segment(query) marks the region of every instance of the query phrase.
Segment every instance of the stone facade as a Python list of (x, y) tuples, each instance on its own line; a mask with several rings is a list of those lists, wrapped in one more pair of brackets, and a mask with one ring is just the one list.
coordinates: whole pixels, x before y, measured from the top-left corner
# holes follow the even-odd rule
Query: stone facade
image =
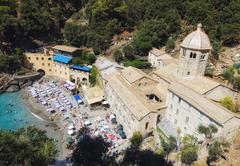
[(218, 129), (216, 137), (222, 136), (226, 138), (231, 138), (238, 130), (240, 126), (240, 117), (223, 107), (218, 103), (223, 97), (228, 96), (235, 98), (238, 96), (237, 92), (208, 78), (204, 77), (204, 74), (208, 59), (212, 48), (208, 37), (202, 30), (199, 24), (197, 30), (189, 34), (183, 41), (181, 45), (179, 60), (179, 63), (170, 64), (154, 72), (153, 77), (159, 81), (159, 86), (165, 90), (167, 96), (166, 99), (166, 104), (167, 108), (164, 116), (162, 120), (158, 125), (167, 136), (172, 135), (182, 137), (187, 134), (192, 135), (200, 141), (204, 140), (204, 136), (198, 133), (197, 129), (200, 124), (207, 126), (211, 124), (215, 125)]
[(206, 64), (207, 66), (207, 61), (209, 56), (210, 50), (197, 50), (184, 48), (182, 47), (180, 51), (179, 67), (178, 74), (183, 77), (192, 77), (203, 76), (205, 72)]
[[(78, 69), (72, 69), (71, 67), (71, 63), (67, 64), (62, 63), (54, 61), (54, 57), (55, 53), (59, 54), (63, 54), (64, 53), (64, 55), (71, 56), (71, 52), (65, 52), (68, 50), (77, 50), (76, 48), (70, 49), (72, 47), (67, 47), (59, 46), (55, 46), (54, 49), (44, 49), (44, 53), (25, 53), (26, 58), (28, 62), (28, 63), (32, 64), (32, 66), (35, 71), (41, 71), (45, 73), (45, 75), (54, 76), (67, 80), (72, 81), (76, 84), (79, 85), (89, 85), (89, 72), (77, 70)], [(67, 48), (68, 49), (64, 52), (61, 50), (62, 51), (58, 51), (57, 48), (65, 49)]]
[(173, 62), (173, 58), (165, 52), (155, 48), (154, 48), (149, 52), (148, 57), (148, 62), (151, 63), (152, 67), (156, 69), (160, 69), (169, 64)]
[(140, 131), (144, 135), (151, 135), (156, 128), (157, 124), (162, 116), (165, 110), (165, 100), (164, 95), (161, 94), (156, 86), (157, 86), (157, 81), (151, 78), (139, 70), (129, 67), (124, 69), (110, 78), (105, 86), (105, 93), (106, 99), (110, 106), (111, 111), (115, 114), (119, 123), (123, 125), (125, 131), (128, 137), (131, 137), (134, 131)]

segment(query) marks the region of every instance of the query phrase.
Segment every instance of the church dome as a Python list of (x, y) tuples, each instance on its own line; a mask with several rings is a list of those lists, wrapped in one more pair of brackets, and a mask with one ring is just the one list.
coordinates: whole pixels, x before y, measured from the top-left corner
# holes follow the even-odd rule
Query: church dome
[(202, 30), (202, 24), (198, 24), (197, 29), (197, 30), (191, 33), (186, 37), (185, 38), (181, 44), (181, 46), (187, 48), (191, 49), (204, 50), (210, 50), (212, 48), (211, 45), (208, 35)]

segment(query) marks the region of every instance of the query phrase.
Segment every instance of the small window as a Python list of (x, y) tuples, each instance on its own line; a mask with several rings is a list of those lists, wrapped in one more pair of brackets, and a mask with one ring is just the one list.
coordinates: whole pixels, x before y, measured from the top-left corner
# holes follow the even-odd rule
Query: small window
[(49, 73), (50, 72), (53, 70), (49, 69)]
[(205, 59), (205, 55), (201, 55), (201, 58), (202, 60)]
[(46, 64), (42, 63), (42, 67), (43, 66)]
[(176, 115), (180, 114), (179, 113), (179, 109), (176, 110)]
[(183, 49), (183, 57), (185, 57), (186, 53), (186, 49)]
[(50, 66), (50, 63), (48, 63), (48, 66)]
[(147, 122), (145, 126), (145, 130), (149, 129), (148, 128), (149, 122)]
[(67, 75), (66, 71), (65, 74), (66, 75)]
[(31, 60), (31, 57), (28, 57), (29, 60)]
[(60, 70), (60, 75), (62, 73)]
[(52, 58), (48, 58), (48, 60), (52, 60)]
[(40, 58), (36, 57), (36, 61), (37, 60)]
[(189, 117), (187, 116), (185, 121), (186, 125), (189, 121)]
[(171, 111), (173, 109), (173, 105), (171, 103), (170, 107)]
[(178, 100), (178, 103), (181, 103), (181, 98), (179, 96)]
[(44, 57), (40, 58), (43, 60), (44, 60)]
[(190, 72), (187, 72), (187, 75), (190, 75)]
[(141, 84), (141, 83), (139, 83), (138, 85), (140, 88)]
[(190, 55), (190, 58), (193, 58), (193, 53), (191, 51)]
[(192, 51), (190, 54), (190, 58), (196, 58), (196, 53), (192, 53)]

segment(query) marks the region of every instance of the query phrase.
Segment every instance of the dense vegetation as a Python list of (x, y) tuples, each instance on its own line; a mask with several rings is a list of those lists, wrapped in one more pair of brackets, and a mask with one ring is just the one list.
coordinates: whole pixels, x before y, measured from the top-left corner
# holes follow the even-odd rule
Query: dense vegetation
[(54, 140), (47, 137), (45, 131), (42, 131), (33, 127), (30, 127), (26, 129), (20, 129), (17, 131), (0, 131), (0, 165), (20, 165), (39, 166), (43, 166), (51, 164), (55, 159), (58, 152), (57, 151), (56, 146)]
[[(145, 0), (141, 1), (133, 0), (97, 0), (93, 1), (89, 1), (85, 7), (79, 12), (73, 21), (67, 23), (64, 30), (65, 38), (68, 42), (74, 45), (82, 45), (93, 46), (95, 51), (103, 51), (110, 44), (113, 34), (119, 33), (123, 30), (133, 30), (136, 25), (137, 30), (132, 43), (134, 50), (137, 55), (146, 55), (145, 53), (153, 46), (157, 47), (165, 45), (170, 36), (176, 38), (180, 33), (185, 32), (187, 33), (189, 29), (186, 29), (187, 25), (195, 25), (200, 22), (203, 24), (205, 29), (214, 43), (214, 48), (217, 48), (221, 42), (226, 45), (233, 45), (239, 42), (240, 35), (240, 30), (239, 26), (240, 22), (239, 12), (240, 6), (239, 0), (227, 0), (223, 1), (207, 0), (195, 0), (189, 1), (177, 0)], [(78, 32), (76, 36), (74, 32)]]
[(33, 49), (33, 43), (39, 45), (64, 42), (76, 46), (82, 46), (93, 47), (95, 53), (100, 53), (106, 50), (111, 44), (112, 38), (115, 34), (119, 34), (126, 30), (135, 32), (133, 39), (129, 45), (132, 49), (132, 54), (136, 56), (145, 56), (148, 51), (153, 47), (163, 46), (168, 44), (167, 51), (170, 51), (174, 45), (173, 41), (178, 38), (181, 38), (194, 29), (197, 23), (201, 22), (213, 42), (213, 53), (216, 58), (221, 45), (231, 46), (239, 43), (240, 35), (240, 0), (187, 0), (113, 0), (63, 0), (59, 1), (45, 0), (0, 0), (0, 11), (1, 15), (0, 20), (0, 49), (2, 53), (0, 56), (11, 54), (16, 47), (27, 48)]
[(132, 138), (130, 139), (131, 143), (131, 146), (126, 149), (126, 151), (121, 152), (122, 160), (119, 157), (117, 153), (107, 153), (108, 151), (108, 143), (104, 141), (102, 137), (92, 137), (89, 132), (89, 128), (82, 128), (79, 132), (78, 137), (77, 135), (78, 141), (76, 148), (73, 152), (71, 159), (73, 163), (73, 165), (80, 165), (89, 166), (96, 165), (100, 166), (105, 165), (123, 165), (121, 166), (130, 165), (134, 165), (143, 166), (147, 165), (150, 166), (163, 165), (163, 166), (167, 165), (171, 165), (171, 163), (166, 161), (163, 157), (157, 154), (150, 150), (141, 150), (140, 147), (142, 143), (143, 139), (142, 135), (138, 132), (134, 133)]

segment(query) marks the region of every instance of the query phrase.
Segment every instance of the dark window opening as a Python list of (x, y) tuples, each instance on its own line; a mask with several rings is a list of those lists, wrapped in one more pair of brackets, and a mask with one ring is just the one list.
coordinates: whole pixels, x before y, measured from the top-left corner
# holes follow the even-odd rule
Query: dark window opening
[(149, 99), (147, 100), (149, 100), (153, 102), (162, 102), (159, 97), (154, 94), (150, 94), (145, 96)]
[(149, 129), (148, 128), (149, 122), (147, 122), (145, 126), (145, 130)]

